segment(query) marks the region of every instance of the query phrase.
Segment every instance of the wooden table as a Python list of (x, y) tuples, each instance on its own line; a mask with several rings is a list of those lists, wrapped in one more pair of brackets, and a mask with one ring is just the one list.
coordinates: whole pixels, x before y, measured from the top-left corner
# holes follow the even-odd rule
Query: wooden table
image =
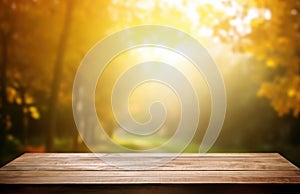
[(103, 162), (100, 158), (91, 153), (25, 153), (0, 169), (0, 193), (116, 193), (230, 193), (300, 193), (300, 170), (280, 155), (276, 153), (239, 153), (232, 154), (228, 153), (212, 154), (183, 154), (167, 163), (157, 168), (148, 168), (147, 161), (150, 158), (168, 157), (168, 154), (101, 154), (101, 158), (111, 159), (114, 161), (127, 161), (128, 165), (136, 165), (136, 161), (144, 161), (145, 168), (132, 170), (130, 169), (121, 169)]

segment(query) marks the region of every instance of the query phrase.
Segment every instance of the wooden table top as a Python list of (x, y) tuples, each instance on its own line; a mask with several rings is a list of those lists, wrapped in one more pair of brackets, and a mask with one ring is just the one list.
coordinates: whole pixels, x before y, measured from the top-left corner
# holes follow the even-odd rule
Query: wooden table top
[[(167, 163), (155, 168), (148, 168), (147, 161), (150, 158), (158, 158), (169, 157), (171, 154), (112, 154), (101, 154), (99, 159), (94, 153), (26, 153), (0, 168), (0, 184), (141, 184), (145, 183), (162, 184), (212, 184), (227, 183), (242, 184), (300, 184), (300, 170), (295, 166), (279, 154), (275, 153), (230, 153), (188, 154), (182, 154)], [(145, 168), (137, 169), (124, 169), (112, 166), (101, 160), (100, 158), (109, 159), (116, 162), (120, 161), (125, 162), (129, 165), (136, 165), (136, 161), (145, 161), (138, 164)]]

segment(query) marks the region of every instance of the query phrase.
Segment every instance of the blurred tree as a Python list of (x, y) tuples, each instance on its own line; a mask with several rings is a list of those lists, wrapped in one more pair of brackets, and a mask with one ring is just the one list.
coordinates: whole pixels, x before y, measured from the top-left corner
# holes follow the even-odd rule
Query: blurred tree
[(1, 155), (6, 147), (6, 141), (13, 141), (17, 138), (22, 140), (23, 145), (27, 143), (28, 118), (38, 118), (39, 116), (37, 109), (33, 102), (31, 94), (30, 95), (25, 81), (21, 79), (20, 72), (24, 63), (15, 59), (17, 58), (11, 57), (17, 52), (15, 45), (17, 41), (21, 43), (25, 40), (18, 38), (19, 36), (18, 30), (23, 28), (25, 25), (18, 22), (18, 16), (28, 16), (28, 6), (33, 2), (8, 1), (2, 0), (0, 3), (0, 13), (1, 55), (1, 83), (0, 87), (1, 95), (0, 110), (1, 108), (0, 119)]
[(49, 28), (50, 25), (60, 25), (59, 14), (62, 6), (57, 6), (56, 1), (14, 1), (0, 0), (0, 21), (1, 43), (1, 112), (1, 138), (12, 140), (15, 138), (21, 139), (24, 146), (28, 143), (29, 122), (32, 122), (32, 119), (40, 119), (40, 113), (45, 111), (47, 103), (47, 95), (49, 92), (49, 87), (44, 86), (51, 81), (48, 75), (48, 69), (51, 64), (54, 57), (55, 41), (56, 35), (58, 31), (57, 28)]
[[(29, 132), (40, 139), (41, 136), (46, 136), (49, 148), (52, 144), (58, 130), (65, 136), (71, 133), (75, 142), (77, 142), (77, 133), (73, 121), (70, 116), (72, 115), (71, 103), (72, 95), (72, 84), (77, 67), (85, 54), (93, 45), (107, 34), (106, 30), (110, 24), (106, 11), (107, 6), (111, 1), (99, 1), (95, 2), (90, 0), (78, 2), (78, 7), (73, 12), (73, 18), (76, 23), (74, 26), (70, 26), (71, 20), (69, 16), (74, 2), (53, 0), (49, 1), (39, 1), (31, 0), (27, 1), (7, 0), (0, 0), (0, 10), (1, 76), (1, 99), (0, 106), (1, 110), (0, 115), (1, 120), (0, 137), (5, 139), (9, 134), (14, 134), (13, 138), (21, 138), (25, 143)], [(55, 119), (57, 111), (61, 114), (57, 122), (64, 123), (64, 130), (60, 129), (60, 126), (54, 127), (56, 122)], [(32, 119), (40, 119), (34, 125)], [(68, 31), (74, 32), (68, 36)], [(37, 142), (44, 143), (43, 139)], [(49, 73), (53, 69), (53, 73)]]
[[(218, 24), (214, 26), (215, 34), (220, 37), (225, 42), (233, 44), (236, 51), (246, 53), (251, 55), (253, 65), (256, 64), (258, 70), (254, 75), (262, 75), (261, 72), (265, 74), (257, 80), (262, 84), (257, 94), (260, 97), (264, 97), (270, 100), (272, 106), (280, 116), (291, 114), (295, 117), (298, 117), (300, 113), (300, 24), (299, 16), (300, 6), (300, 0), (288, 1), (274, 1), (268, 0), (262, 1), (254, 0), (252, 1), (240, 1), (241, 5), (234, 5), (228, 1), (227, 7), (237, 6), (237, 10), (235, 14), (229, 17), (224, 17)], [(250, 27), (246, 27), (247, 23), (249, 23)]]
[(49, 112), (48, 119), (49, 121), (48, 130), (46, 134), (46, 148), (48, 151), (52, 151), (53, 147), (54, 131), (56, 127), (56, 119), (57, 113), (56, 113), (58, 105), (58, 97), (60, 86), (60, 85), (62, 78), (62, 72), (63, 62), (64, 56), (66, 52), (67, 41), (69, 34), (72, 17), (72, 13), (74, 4), (74, 1), (68, 0), (65, 6), (66, 8), (65, 12), (65, 16), (63, 25), (62, 30), (58, 44), (58, 47), (56, 51), (56, 59), (54, 64), (53, 77), (50, 94), (49, 109), (48, 107)]

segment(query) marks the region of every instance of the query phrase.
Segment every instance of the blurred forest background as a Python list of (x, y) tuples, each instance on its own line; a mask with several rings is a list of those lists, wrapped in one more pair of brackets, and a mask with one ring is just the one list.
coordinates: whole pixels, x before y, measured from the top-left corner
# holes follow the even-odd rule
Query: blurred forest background
[[(79, 136), (74, 123), (72, 109), (72, 87), (77, 68), (89, 49), (102, 39), (112, 33), (131, 26), (146, 24), (166, 25), (185, 31), (200, 41), (207, 49), (218, 65), (223, 75), (227, 92), (227, 113), (222, 131), (211, 152), (279, 152), (300, 167), (300, 18), (300, 0), (285, 1), (277, 0), (238, 0), (228, 1), (158, 0), (154, 1), (132, 0), (127, 1), (115, 0), (0, 0), (0, 148), (0, 164), (4, 164), (23, 152), (90, 152)], [(98, 81), (104, 90), (97, 97), (97, 111), (100, 121), (106, 129), (109, 136), (117, 142), (130, 148), (146, 147), (156, 141), (165, 141), (166, 136), (162, 133), (159, 139), (148, 139), (141, 142), (128, 138), (118, 131), (118, 126), (114, 120), (110, 105), (106, 98), (113, 80), (108, 72)], [(185, 152), (197, 152), (203, 132), (199, 132), (199, 136), (196, 136)], [(132, 100), (132, 104), (141, 103), (143, 98), (140, 91)], [(116, 63), (124, 64), (132, 62), (130, 57), (120, 57)], [(209, 106), (204, 113), (203, 129), (205, 129), (209, 115)], [(166, 130), (178, 122), (171, 119)], [(135, 115), (144, 115), (137, 109)], [(103, 152), (111, 151), (104, 146)], [(136, 53), (130, 56), (135, 57), (140, 54)], [(147, 55), (145, 49), (142, 54)]]

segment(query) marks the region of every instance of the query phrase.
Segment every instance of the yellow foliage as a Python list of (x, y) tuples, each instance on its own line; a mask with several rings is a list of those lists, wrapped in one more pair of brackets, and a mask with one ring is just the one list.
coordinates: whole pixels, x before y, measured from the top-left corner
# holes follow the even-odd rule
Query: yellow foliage
[(20, 97), (16, 97), (15, 102), (16, 100), (16, 103), (20, 105), (21, 103), (22, 105), (22, 99)]
[(28, 104), (32, 104), (34, 102), (33, 97), (29, 95), (25, 95), (25, 103)]
[[(265, 74), (269, 76), (265, 79), (261, 80), (261, 86), (257, 93), (257, 97), (264, 97), (270, 100), (271, 105), (278, 114), (280, 116), (291, 114), (296, 117), (299, 116), (300, 110), (300, 84), (299, 65), (300, 61), (299, 56), (300, 45), (299, 44), (300, 38), (299, 27), (300, 25), (299, 14), (295, 13), (291, 14), (290, 10), (299, 10), (299, 1), (275, 1), (267, 0), (263, 2), (264, 7), (271, 11), (272, 17), (268, 19), (258, 18), (251, 21), (252, 32), (244, 38), (243, 42), (249, 43), (243, 47), (247, 49), (246, 52), (251, 54), (254, 62), (259, 65), (269, 67), (271, 70)], [(249, 6), (252, 6), (256, 7), (256, 5), (249, 3)], [(279, 6), (282, 9), (278, 9)]]
[(8, 102), (12, 103), (16, 97), (17, 95), (17, 93), (15, 89), (11, 87), (7, 87), (6, 89), (7, 93)]
[(287, 114), (291, 114), (296, 117), (299, 115), (300, 111), (300, 95), (299, 91), (300, 87), (299, 77), (289, 78), (291, 79), (281, 78), (277, 77), (274, 82), (267, 82), (263, 83), (257, 93), (257, 96), (262, 97), (264, 97), (270, 100), (272, 106), (279, 116), (283, 116)]
[(36, 107), (31, 106), (29, 109), (31, 116), (33, 119), (39, 119), (40, 117), (39, 111), (38, 111)]
[(267, 62), (267, 66), (271, 68), (276, 68), (277, 66), (276, 62), (272, 59), (268, 59)]
[(296, 93), (295, 89), (291, 88), (293, 89), (289, 89), (287, 93), (289, 97), (294, 97)]

